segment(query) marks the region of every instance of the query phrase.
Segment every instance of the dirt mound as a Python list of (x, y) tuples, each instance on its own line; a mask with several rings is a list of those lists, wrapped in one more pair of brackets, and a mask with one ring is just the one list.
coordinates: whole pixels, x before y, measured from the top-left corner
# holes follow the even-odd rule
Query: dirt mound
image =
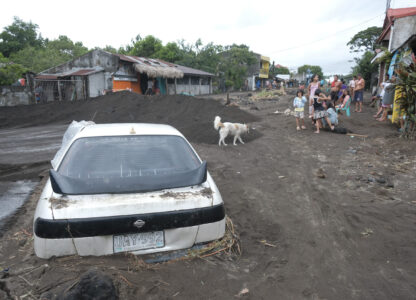
[[(213, 127), (213, 121), (216, 115), (220, 115), (223, 121), (250, 123), (258, 120), (258, 118), (236, 107), (226, 107), (219, 102), (214, 100), (181, 95), (161, 96), (145, 96), (128, 92), (119, 92), (102, 96), (83, 102), (79, 101), (73, 102), (55, 102), (43, 104), (0, 108), (0, 128), (9, 127), (24, 127), (55, 123), (66, 124), (74, 120), (93, 120), (97, 123), (111, 123), (136, 122), (170, 124), (183, 133), (190, 141), (200, 143), (218, 143), (218, 134)], [(253, 131), (243, 139), (249, 141), (259, 137), (260, 133)]]

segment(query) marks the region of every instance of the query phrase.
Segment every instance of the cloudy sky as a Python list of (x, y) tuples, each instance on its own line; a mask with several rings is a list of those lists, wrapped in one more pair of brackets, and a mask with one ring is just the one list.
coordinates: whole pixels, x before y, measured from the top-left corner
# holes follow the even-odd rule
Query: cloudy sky
[[(128, 44), (138, 33), (142, 36), (154, 35), (165, 43), (182, 39), (192, 43), (201, 38), (203, 43), (214, 42), (215, 44), (228, 45), (234, 43), (248, 45), (251, 50), (269, 57), (277, 63), (294, 69), (303, 64), (321, 65), (325, 74), (345, 74), (350, 72), (353, 56), (346, 45), (353, 35), (359, 31), (371, 26), (382, 26), (385, 14), (386, 0), (318, 0), (228, 1), (224, 0), (194, 1), (177, 0), (173, 1), (113, 1), (101, 0), (43, 1), (22, 0), (3, 3), (0, 12), (0, 29), (13, 23), (13, 16), (38, 24), (43, 37), (53, 39), (65, 34), (74, 41), (80, 41), (89, 48), (110, 45), (116, 48)], [(391, 8), (416, 6), (416, 0), (391, 0)]]

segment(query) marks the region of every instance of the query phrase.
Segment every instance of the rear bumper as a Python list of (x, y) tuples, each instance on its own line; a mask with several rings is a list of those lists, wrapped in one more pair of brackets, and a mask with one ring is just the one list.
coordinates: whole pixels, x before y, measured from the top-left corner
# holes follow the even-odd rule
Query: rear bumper
[[(73, 238), (46, 239), (35, 235), (34, 240), (34, 244), (35, 252), (38, 257), (47, 259), (53, 256), (60, 256), (73, 255), (77, 254), (81, 256), (94, 256), (109, 255), (114, 253), (113, 246), (113, 235)], [(207, 242), (223, 237), (225, 232), (225, 217), (222, 220), (210, 223), (202, 224), (197, 226), (193, 226), (164, 230), (165, 242), (165, 246), (161, 248), (154, 248), (130, 252), (137, 255), (155, 253), (190, 248), (196, 243)]]
[[(143, 214), (89, 218), (57, 219), (50, 219), (36, 218), (34, 225), (34, 232), (37, 237), (48, 239), (80, 238), (120, 234), (145, 232), (187, 227), (217, 222), (224, 219), (225, 213), (223, 203), (213, 206), (192, 209)], [(138, 229), (134, 224), (138, 220), (142, 225)]]

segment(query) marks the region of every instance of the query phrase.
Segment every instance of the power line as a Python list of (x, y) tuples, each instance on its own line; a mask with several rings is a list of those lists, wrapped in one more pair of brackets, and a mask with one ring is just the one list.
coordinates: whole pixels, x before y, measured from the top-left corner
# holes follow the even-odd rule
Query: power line
[(269, 54), (271, 54), (288, 51), (291, 50), (307, 46), (321, 41), (334, 36), (352, 29), (358, 27), (375, 19), (385, 14), (384, 11), (383, 13), (376, 16), (363, 22), (353, 26), (340, 31), (336, 32), (332, 34), (317, 40), (303, 44), (280, 50), (274, 51)]

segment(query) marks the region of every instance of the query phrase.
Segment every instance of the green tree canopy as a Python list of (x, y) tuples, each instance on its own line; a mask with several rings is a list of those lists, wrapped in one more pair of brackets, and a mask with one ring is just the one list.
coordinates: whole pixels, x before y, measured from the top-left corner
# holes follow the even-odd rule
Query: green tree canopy
[(10, 60), (6, 58), (0, 53), (0, 86), (5, 85), (10, 85), (17, 81), (20, 77), (21, 78), (23, 73), (26, 72), (26, 68), (25, 68), (19, 64), (14, 63), (10, 61)]
[(163, 47), (161, 40), (158, 39), (151, 35), (147, 36), (143, 39), (138, 40), (133, 46), (129, 52), (130, 56), (131, 55), (142, 57), (155, 58), (155, 54), (159, 52)]
[(256, 58), (253, 52), (249, 50), (249, 47), (245, 45), (240, 45), (232, 44), (234, 45), (224, 47), (225, 52), (221, 53), (221, 57), (219, 63), (219, 74), (221, 79), (225, 80), (225, 84), (227, 88), (240, 89), (243, 85), (247, 75), (248, 66), (253, 64), (256, 62)]
[(23, 49), (28, 46), (35, 47), (41, 47), (43, 43), (42, 37), (37, 33), (38, 25), (34, 24), (31, 22), (25, 22), (18, 18), (19, 17), (14, 17), (14, 20), (12, 24), (4, 28), (4, 29), (0, 34), (0, 52), (6, 57)]
[(353, 52), (369, 51), (373, 50), (377, 39), (380, 35), (382, 31), (381, 27), (372, 26), (355, 34), (352, 38), (347, 44), (347, 46), (350, 46), (350, 51)]
[(304, 65), (298, 68), (298, 74), (300, 74), (305, 73), (306, 75), (308, 68), (311, 72), (311, 76), (312, 75), (318, 74), (321, 79), (323, 78), (323, 74), (322, 69), (320, 66), (312, 65)]
[(156, 53), (155, 54), (155, 58), (158, 58), (173, 63), (178, 61), (182, 59), (183, 58), (183, 54), (181, 50), (178, 45), (174, 42), (169, 42), (164, 46)]
[(75, 43), (66, 36), (59, 36), (59, 38), (51, 41), (46, 40), (44, 46), (39, 48), (28, 46), (14, 54), (10, 57), (13, 62), (21, 64), (33, 72), (40, 72), (80, 56), (88, 52), (88, 48), (84, 47), (80, 41)]

